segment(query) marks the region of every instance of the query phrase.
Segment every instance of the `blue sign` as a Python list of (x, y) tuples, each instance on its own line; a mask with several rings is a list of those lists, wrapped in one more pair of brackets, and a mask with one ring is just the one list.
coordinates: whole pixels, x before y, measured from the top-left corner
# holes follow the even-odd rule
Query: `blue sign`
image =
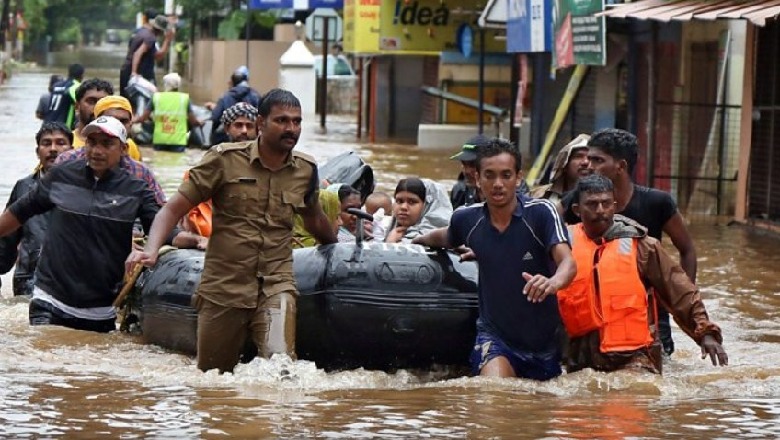
[(507, 15), (507, 52), (518, 52), (522, 53), (537, 52), (547, 52), (552, 50), (552, 17), (553, 1), (537, 0), (504, 0), (508, 2)]
[(464, 57), (469, 58), (471, 54), (473, 47), (473, 31), (469, 25), (465, 23), (461, 24), (457, 31), (456, 35), (457, 47), (460, 52)]
[(320, 8), (326, 8), (343, 9), (344, 0), (249, 0), (249, 9), (289, 9), (304, 10)]

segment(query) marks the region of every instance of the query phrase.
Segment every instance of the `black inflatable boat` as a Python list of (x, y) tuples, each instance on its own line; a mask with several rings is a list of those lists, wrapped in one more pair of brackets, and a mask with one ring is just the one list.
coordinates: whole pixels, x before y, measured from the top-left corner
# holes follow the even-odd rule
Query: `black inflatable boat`
[[(477, 268), (474, 262), (460, 262), (456, 254), (443, 251), (429, 252), (419, 245), (364, 243), (344, 243), (294, 250), (294, 272), (299, 291), (297, 329), (297, 353), (299, 358), (314, 361), (319, 367), (331, 370), (363, 367), (369, 369), (428, 368), (434, 365), (466, 365), (475, 336), (475, 322), (477, 315)], [(141, 301), (141, 327), (146, 341), (179, 352), (194, 354), (196, 347), (196, 313), (189, 303), (198, 284), (203, 266), (204, 252), (195, 250), (175, 250), (161, 256), (157, 265), (141, 274), (135, 286)]]

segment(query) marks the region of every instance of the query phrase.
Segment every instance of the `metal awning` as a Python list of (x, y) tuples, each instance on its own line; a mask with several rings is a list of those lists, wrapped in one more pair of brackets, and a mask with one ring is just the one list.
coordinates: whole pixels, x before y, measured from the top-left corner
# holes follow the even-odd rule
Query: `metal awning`
[(615, 5), (595, 15), (614, 18), (632, 18), (642, 20), (654, 20), (664, 22), (675, 21), (730, 19), (745, 19), (758, 26), (764, 26), (767, 20), (775, 19), (780, 13), (780, 0), (657, 0), (642, 0), (637, 2)]
[(478, 19), (478, 23), (479, 27), (483, 28), (506, 29), (507, 23), (508, 12), (507, 8), (508, 4), (507, 0), (489, 0), (486, 6)]

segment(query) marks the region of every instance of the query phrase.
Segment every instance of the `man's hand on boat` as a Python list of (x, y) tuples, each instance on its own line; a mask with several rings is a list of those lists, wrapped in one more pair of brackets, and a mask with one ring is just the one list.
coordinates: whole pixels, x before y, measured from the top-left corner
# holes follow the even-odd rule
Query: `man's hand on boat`
[[(148, 267), (154, 266), (157, 261), (159, 251), (151, 251), (134, 246), (125, 263), (126, 272), (130, 274), (137, 264), (141, 264)], [(201, 250), (205, 250), (208, 244), (208, 238), (191, 232), (181, 231), (173, 238), (173, 246), (179, 248), (193, 248)]]
[(476, 260), (476, 255), (471, 249), (465, 246), (460, 246), (456, 248), (453, 248), (448, 239), (448, 227), (435, 229), (425, 234), (413, 238), (411, 242), (417, 244), (433, 248), (451, 249), (460, 255), (460, 261), (472, 261)]

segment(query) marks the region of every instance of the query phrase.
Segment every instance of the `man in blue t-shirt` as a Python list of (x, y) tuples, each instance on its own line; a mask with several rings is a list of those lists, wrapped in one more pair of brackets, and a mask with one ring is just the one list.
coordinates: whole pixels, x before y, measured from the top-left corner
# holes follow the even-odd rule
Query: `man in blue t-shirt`
[(505, 377), (522, 377), (544, 381), (561, 375), (559, 334), (561, 326), (555, 293), (570, 283), (576, 271), (566, 231), (554, 205), (548, 200), (530, 198), (515, 193), (522, 177), (520, 153), (507, 141), (495, 137), (477, 151), (477, 184), (484, 197), (484, 203), (462, 208), (453, 213), (449, 226), (415, 238), (412, 242), (434, 247), (469, 247), (479, 266), (479, 318), (477, 324), (477, 339), (471, 355), (471, 363), (474, 374)]

